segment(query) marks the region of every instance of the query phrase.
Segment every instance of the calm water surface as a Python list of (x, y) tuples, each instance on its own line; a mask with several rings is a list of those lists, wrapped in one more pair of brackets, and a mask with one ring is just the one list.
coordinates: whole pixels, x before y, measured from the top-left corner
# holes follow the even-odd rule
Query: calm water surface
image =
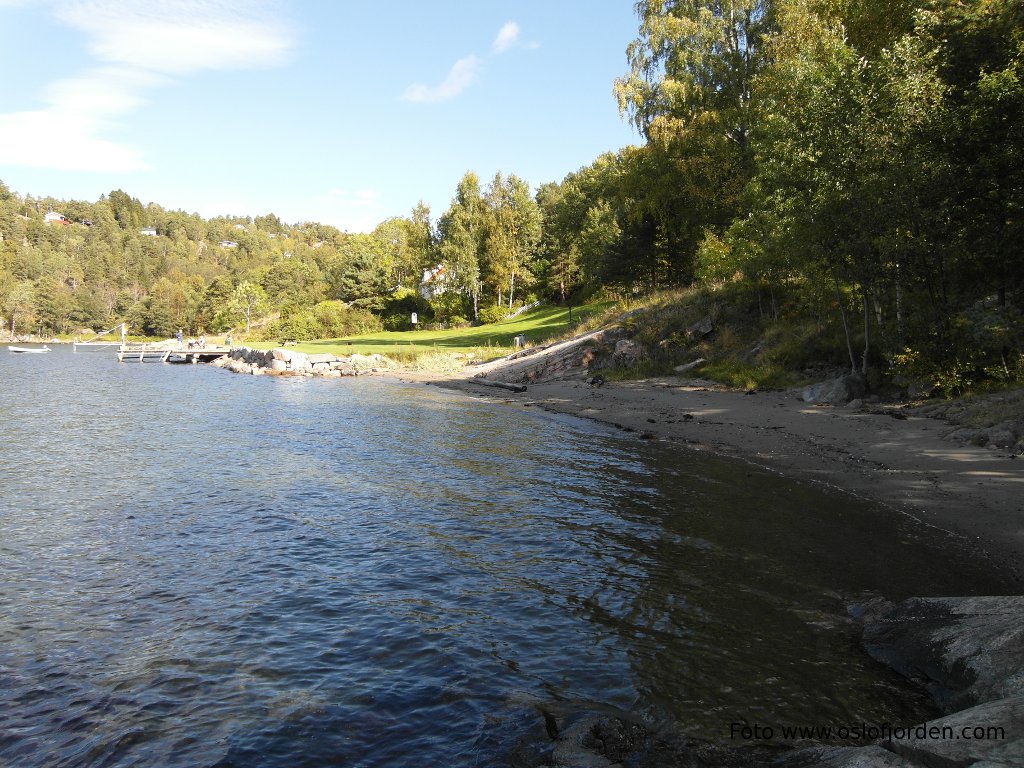
[(1005, 584), (937, 533), (867, 505), (673, 446), (628, 439), (582, 422), (544, 417), (524, 408), (468, 400), (433, 388), (366, 379), (335, 381), (243, 377), (203, 366), (118, 364), (112, 352), (56, 350), (47, 356), (0, 356), (0, 764), (23, 768), (70, 766), (482, 766), (507, 764), (518, 746), (542, 733), (537, 707), (612, 705), (703, 738), (726, 739), (731, 721), (800, 725), (916, 721), (922, 699), (861, 654), (845, 606), (868, 596), (999, 593)]

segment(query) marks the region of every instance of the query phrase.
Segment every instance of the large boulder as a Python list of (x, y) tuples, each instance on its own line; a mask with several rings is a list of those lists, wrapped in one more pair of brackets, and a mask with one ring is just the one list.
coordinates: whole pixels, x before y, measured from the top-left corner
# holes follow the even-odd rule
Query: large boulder
[(646, 349), (641, 343), (631, 339), (620, 339), (615, 344), (613, 356), (617, 364), (633, 364), (646, 357), (647, 353)]
[(864, 377), (859, 374), (850, 374), (806, 387), (803, 391), (802, 396), (803, 401), (816, 404), (839, 405), (844, 405), (852, 400), (862, 398), (866, 393), (866, 383)]
[(1024, 765), (1024, 736), (1020, 730), (1024, 720), (1024, 696), (1013, 696), (983, 703), (922, 725), (907, 728), (880, 743), (884, 748), (903, 757), (915, 766), (973, 766), (989, 768), (1007, 768)]
[(690, 326), (685, 330), (685, 334), (688, 339), (695, 340), (700, 339), (710, 334), (714, 329), (713, 321), (710, 315), (706, 315), (705, 317)]

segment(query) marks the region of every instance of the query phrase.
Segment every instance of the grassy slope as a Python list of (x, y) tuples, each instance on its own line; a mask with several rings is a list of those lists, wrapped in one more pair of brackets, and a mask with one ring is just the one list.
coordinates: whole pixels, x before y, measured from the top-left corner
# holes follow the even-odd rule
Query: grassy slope
[[(367, 354), (377, 353), (407, 361), (420, 354), (439, 352), (470, 354), (486, 359), (499, 357), (513, 350), (514, 337), (524, 335), (529, 343), (535, 344), (560, 335), (569, 329), (569, 309), (564, 307), (542, 306), (511, 320), (476, 327), (435, 330), (385, 332), (335, 339), (302, 342), (295, 346), (298, 350), (311, 353), (324, 352), (342, 355), (354, 353)], [(607, 301), (572, 309), (573, 324), (608, 309), (615, 302)], [(251, 344), (256, 348), (271, 348), (277, 345), (272, 342)]]

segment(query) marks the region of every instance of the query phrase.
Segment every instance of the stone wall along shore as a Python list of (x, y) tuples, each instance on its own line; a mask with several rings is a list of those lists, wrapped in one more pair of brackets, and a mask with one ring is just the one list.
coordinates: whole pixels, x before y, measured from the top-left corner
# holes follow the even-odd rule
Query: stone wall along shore
[(387, 372), (398, 367), (397, 363), (382, 355), (376, 354), (368, 355), (354, 354), (347, 356), (338, 356), (327, 353), (307, 353), (285, 348), (276, 348), (269, 350), (258, 350), (245, 347), (234, 347), (229, 354), (210, 363), (234, 372), (255, 375), (288, 376), (310, 376), (335, 378)]

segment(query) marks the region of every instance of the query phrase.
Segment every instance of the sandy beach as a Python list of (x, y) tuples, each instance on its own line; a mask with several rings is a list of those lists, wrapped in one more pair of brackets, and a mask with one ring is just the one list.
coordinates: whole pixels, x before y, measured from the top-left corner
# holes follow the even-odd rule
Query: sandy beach
[(1011, 449), (991, 449), (955, 443), (941, 438), (953, 428), (945, 422), (890, 405), (853, 408), (806, 404), (793, 391), (764, 391), (751, 394), (693, 380), (668, 378), (591, 385), (584, 376), (528, 385), (526, 392), (515, 393), (481, 384), (469, 374), (446, 376), (419, 374), (401, 378), (457, 389), (471, 394), (595, 420), (636, 434), (637, 439), (664, 441), (666, 450), (703, 450), (744, 460), (799, 480), (825, 484), (890, 507), (897, 514), (906, 514), (971, 541), (1024, 581), (1024, 456), (1015, 456)]

